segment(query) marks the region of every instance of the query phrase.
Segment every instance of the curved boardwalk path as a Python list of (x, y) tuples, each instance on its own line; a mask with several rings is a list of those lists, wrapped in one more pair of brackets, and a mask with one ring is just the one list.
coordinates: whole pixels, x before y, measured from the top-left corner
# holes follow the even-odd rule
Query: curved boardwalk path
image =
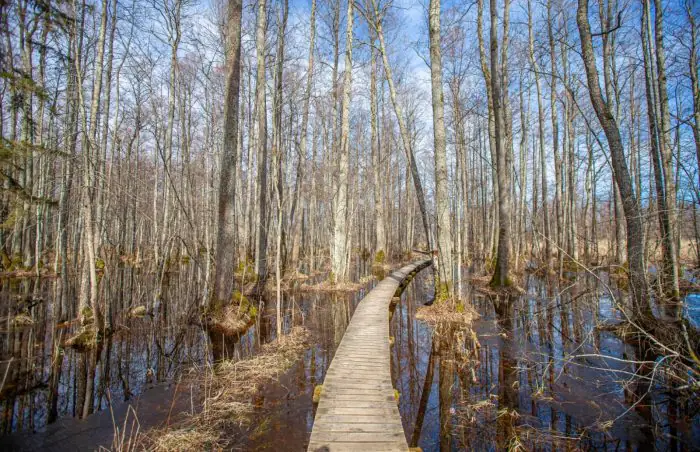
[(389, 309), (392, 298), (401, 283), (407, 283), (414, 274), (430, 264), (430, 260), (421, 260), (405, 266), (386, 277), (359, 303), (347, 328), (325, 377), (322, 393), (315, 417), (308, 450), (315, 451), (407, 451), (408, 447), (392, 385), (390, 365)]

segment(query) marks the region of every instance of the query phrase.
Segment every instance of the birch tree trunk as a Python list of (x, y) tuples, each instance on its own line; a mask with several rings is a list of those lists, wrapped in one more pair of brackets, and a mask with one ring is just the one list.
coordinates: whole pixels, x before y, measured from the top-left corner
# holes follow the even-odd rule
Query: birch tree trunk
[(377, 88), (377, 57), (375, 44), (376, 36), (371, 30), (370, 61), (370, 115), (372, 164), (373, 190), (375, 221), (375, 262), (379, 264), (384, 263), (387, 251), (386, 242), (385, 222), (383, 204), (383, 199), (381, 185), (381, 162), (382, 164), (380, 139), (378, 131), (378, 111)]
[(350, 110), (352, 75), (353, 18), (354, 17), (353, 0), (348, 0), (347, 13), (346, 43), (344, 77), (341, 120), (341, 132), (338, 162), (338, 184), (334, 197), (334, 209), (333, 254), (331, 264), (332, 282), (341, 282), (347, 280), (348, 276), (347, 261), (348, 250), (347, 245), (348, 195), (350, 118)]
[(282, 336), (282, 303), (281, 280), (283, 271), (282, 266), (284, 259), (283, 253), (285, 248), (285, 236), (283, 198), (284, 176), (284, 154), (282, 134), (282, 113), (283, 101), (282, 97), (283, 75), (283, 67), (285, 48), (285, 34), (288, 16), (288, 0), (283, 0), (281, 15), (277, 37), (278, 43), (276, 59), (275, 84), (275, 92), (273, 104), (273, 156), (277, 170), (275, 190), (277, 205), (277, 230), (275, 270), (276, 276), (276, 327), (278, 341)]
[(434, 143), (435, 187), (436, 228), (437, 234), (437, 263), (436, 300), (439, 301), (448, 298), (454, 289), (453, 279), (454, 265), (452, 257), (452, 228), (448, 189), (448, 177), (446, 151), (446, 142), (444, 116), (444, 98), (442, 82), (441, 38), (440, 25), (440, 15), (441, 11), (440, 0), (430, 0), (429, 13), (429, 29), (430, 51), (431, 81)]
[[(306, 164), (307, 157), (308, 127), (310, 107), (310, 101), (312, 93), (314, 65), (315, 44), (316, 32), (316, 0), (312, 0), (311, 4), (310, 21), (310, 29), (309, 50), (305, 92), (302, 110), (301, 136), (300, 140), (299, 157), (299, 166), (298, 171), (301, 172)], [(293, 257), (292, 262), (296, 263), (298, 253), (297, 234), (294, 236)], [(315, 178), (312, 166), (311, 177)], [(302, 222), (304, 217), (302, 211)]]

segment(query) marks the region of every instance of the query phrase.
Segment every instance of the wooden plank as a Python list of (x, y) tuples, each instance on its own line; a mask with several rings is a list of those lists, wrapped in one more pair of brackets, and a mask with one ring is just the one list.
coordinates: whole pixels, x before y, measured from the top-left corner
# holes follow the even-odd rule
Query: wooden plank
[[(317, 409), (316, 417), (328, 415), (361, 415), (381, 416), (385, 418), (389, 417), (394, 414), (394, 410), (387, 408), (382, 408), (376, 405), (376, 402), (373, 406), (367, 407), (341, 406), (327, 406)], [(396, 412), (398, 415), (398, 410)]]
[(310, 443), (308, 449), (309, 451), (320, 452), (325, 452), (329, 451), (338, 452), (364, 451), (369, 452), (388, 452), (403, 451), (407, 450), (403, 446), (401, 442), (389, 443), (390, 442), (370, 443), (356, 443), (334, 442), (331, 445), (327, 443)]
[(368, 423), (322, 423), (314, 426), (315, 430), (319, 432), (342, 433), (397, 433), (404, 434), (402, 424), (386, 424), (370, 422)]
[(331, 443), (335, 441), (364, 443), (367, 442), (398, 442), (403, 439), (405, 442), (405, 436), (403, 432), (348, 432), (335, 432), (315, 431), (314, 429), (314, 442), (327, 442)]
[(389, 323), (388, 309), (397, 288), (409, 275), (429, 265), (430, 261), (426, 260), (410, 264), (394, 272), (382, 281), (360, 301), (327, 372), (308, 447), (308, 451), (406, 451), (408, 448), (392, 386), (390, 364)]

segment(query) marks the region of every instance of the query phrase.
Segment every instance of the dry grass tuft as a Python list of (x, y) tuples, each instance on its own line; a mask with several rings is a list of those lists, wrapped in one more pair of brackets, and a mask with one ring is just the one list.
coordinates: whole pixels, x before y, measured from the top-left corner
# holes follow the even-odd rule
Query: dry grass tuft
[(72, 336), (65, 341), (64, 346), (73, 348), (78, 351), (84, 351), (92, 349), (97, 345), (97, 331), (93, 324), (88, 324), (83, 326)]
[(19, 313), (21, 314), (17, 314), (12, 320), (12, 323), (13, 327), (18, 328), (30, 326), (34, 325), (34, 320), (28, 315), (23, 313)]
[(303, 284), (300, 286), (300, 290), (314, 292), (355, 292), (361, 289), (374, 279), (374, 276), (363, 277), (358, 283), (348, 282), (336, 283), (334, 284), (327, 280), (324, 281), (317, 284)]
[(434, 327), (439, 324), (452, 323), (469, 326), (479, 315), (470, 305), (459, 304), (455, 307), (447, 303), (436, 303), (430, 306), (422, 306), (417, 309), (415, 317), (420, 320)]
[(193, 383), (198, 384), (205, 395), (200, 412), (187, 416), (174, 426), (150, 431), (141, 435), (138, 441), (142, 449), (153, 451), (220, 450), (233, 440), (228, 434), (234, 426), (249, 426), (255, 413), (255, 398), (265, 385), (274, 381), (297, 361), (308, 345), (309, 332), (303, 327), (295, 327), (290, 333), (276, 342), (264, 345), (259, 354), (248, 359), (237, 361), (224, 361), (206, 369), (197, 375), (198, 380)]

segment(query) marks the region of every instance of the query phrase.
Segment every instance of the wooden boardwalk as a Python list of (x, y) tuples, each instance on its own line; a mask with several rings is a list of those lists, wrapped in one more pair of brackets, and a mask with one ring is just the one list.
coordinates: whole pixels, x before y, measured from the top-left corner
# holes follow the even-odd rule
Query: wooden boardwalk
[(316, 413), (308, 449), (310, 451), (407, 451), (408, 447), (392, 384), (390, 365), (389, 310), (391, 301), (400, 284), (409, 282), (414, 274), (430, 264), (430, 260), (422, 260), (410, 264), (392, 273), (379, 283), (358, 305), (326, 375), (319, 404)]

